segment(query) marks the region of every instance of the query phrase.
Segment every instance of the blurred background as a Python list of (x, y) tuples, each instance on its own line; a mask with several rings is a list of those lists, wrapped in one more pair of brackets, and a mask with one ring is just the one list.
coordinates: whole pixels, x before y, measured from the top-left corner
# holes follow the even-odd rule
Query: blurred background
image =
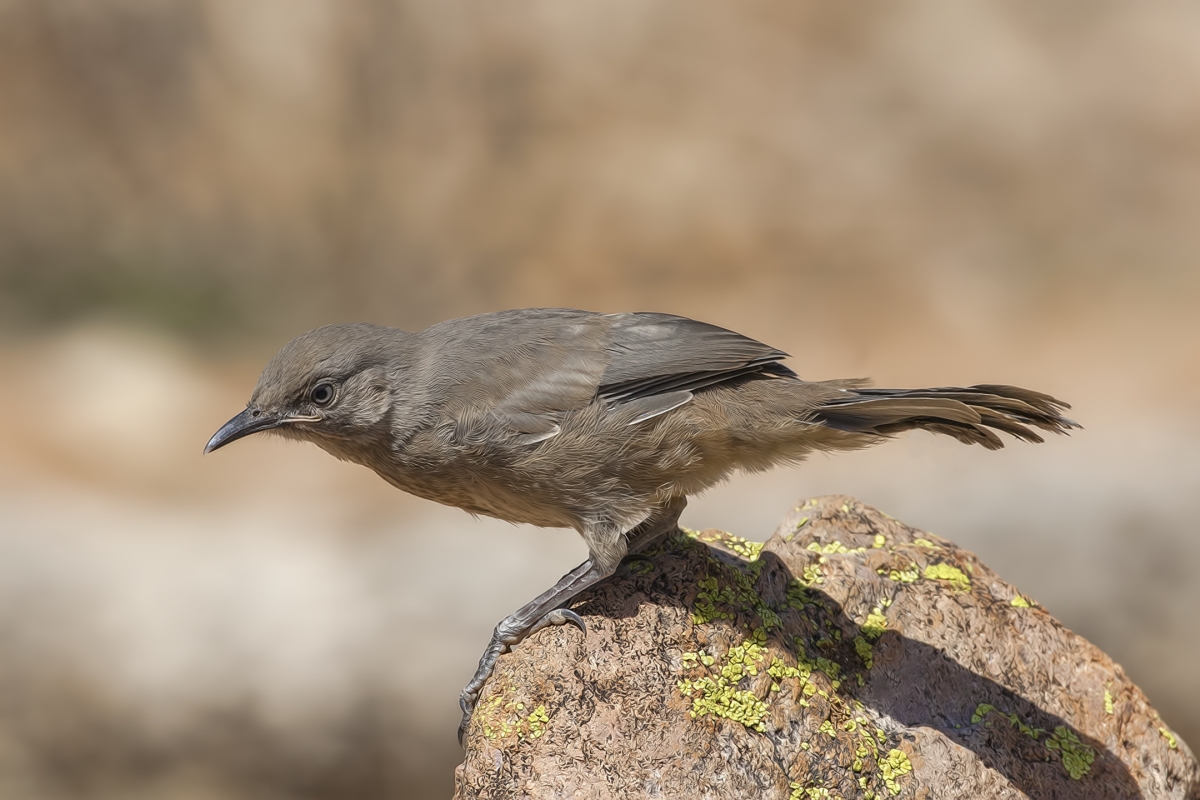
[(244, 405), (263, 362), (288, 338), (329, 321), (366, 320), (414, 330), (446, 318), (510, 307), (546, 305), (677, 312), (739, 330), (795, 354), (790, 364), (805, 378), (868, 376), (887, 386), (1014, 382), (1069, 399), (1083, 432), (993, 453), (925, 435), (732, 483), (692, 502), (683, 522), (763, 539), (797, 498), (842, 491), (965, 546), (1123, 664), (1180, 736), (1200, 742), (1197, 613), (1200, 609), (1200, 7), (1190, 3), (1057, 2), (875, 5), (591, 0), (480, 4), (443, 0), (60, 0), (0, 0), (0, 371), (9, 389), (0, 394), (0, 797), (242, 799), (447, 797), (458, 760), (456, 699), (495, 623), (584, 557), (575, 533), (518, 528), (410, 498), (312, 448), (258, 437), (202, 459), (206, 438)]

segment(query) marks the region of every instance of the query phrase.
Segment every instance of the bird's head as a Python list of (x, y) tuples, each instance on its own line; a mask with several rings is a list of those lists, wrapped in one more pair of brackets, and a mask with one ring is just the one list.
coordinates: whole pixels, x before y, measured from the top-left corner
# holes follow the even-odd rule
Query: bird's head
[(397, 371), (403, 367), (408, 334), (395, 329), (362, 323), (325, 326), (308, 332), (284, 345), (265, 367), (246, 409), (227, 422), (211, 437), (204, 450), (206, 454), (238, 439), (262, 431), (272, 431), (285, 437), (312, 441), (342, 457), (347, 446), (371, 436), (374, 428), (387, 417), (392, 400), (391, 391)]

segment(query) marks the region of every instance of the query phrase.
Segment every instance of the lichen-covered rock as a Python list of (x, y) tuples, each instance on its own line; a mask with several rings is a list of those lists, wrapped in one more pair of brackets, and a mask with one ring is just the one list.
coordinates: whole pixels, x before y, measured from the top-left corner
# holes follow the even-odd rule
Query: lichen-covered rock
[(1167, 728), (1139, 690), (1107, 656), (997, 577), (971, 554), (843, 496), (811, 500), (794, 510), (764, 546), (719, 531), (679, 532), (650, 562), (634, 561), (575, 605), (590, 626), (586, 639), (574, 627), (544, 629), (501, 658), (470, 725), (465, 761), (456, 773), (456, 798), (847, 798), (1200, 798), (1200, 769), (1186, 745)]

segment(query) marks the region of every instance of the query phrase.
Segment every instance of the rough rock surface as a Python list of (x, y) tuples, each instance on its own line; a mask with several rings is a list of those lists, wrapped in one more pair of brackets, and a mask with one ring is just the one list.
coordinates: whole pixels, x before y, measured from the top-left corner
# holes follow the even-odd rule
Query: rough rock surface
[(905, 525), (846, 496), (812, 499), (794, 510), (764, 546), (718, 531), (680, 532), (647, 562), (634, 561), (575, 605), (590, 626), (586, 639), (573, 627), (543, 629), (501, 659), (470, 725), (465, 761), (456, 772), (456, 798), (980, 798), (1200, 798), (1200, 769), (1186, 745), (1170, 731), (1117, 664), (992, 573), (970, 553)]

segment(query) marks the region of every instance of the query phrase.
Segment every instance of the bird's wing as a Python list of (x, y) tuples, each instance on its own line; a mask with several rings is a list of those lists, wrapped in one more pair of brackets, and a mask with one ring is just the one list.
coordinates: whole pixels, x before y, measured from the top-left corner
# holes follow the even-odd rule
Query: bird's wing
[(609, 358), (605, 348), (608, 325), (602, 315), (564, 309), (527, 309), (493, 313), (437, 325), (423, 333), (436, 344), (434, 351), (439, 374), (456, 376), (451, 385), (443, 386), (443, 414), (453, 420), (458, 440), (485, 439), (502, 431), (528, 444), (554, 436), (564, 413), (592, 403)]
[(791, 371), (777, 363), (786, 353), (731, 331), (678, 316), (654, 313), (599, 314), (561, 309), (528, 309), (516, 312), (502, 312), (458, 321), (442, 338), (454, 342), (443, 350), (443, 358), (462, 362), (454, 365), (456, 374), (468, 376), (453, 387), (447, 409), (464, 436), (484, 435), (500, 426), (529, 444), (555, 436), (564, 413), (584, 407), (597, 400), (631, 414), (630, 424), (649, 419), (688, 402), (696, 390), (756, 373), (792, 375)]
[(665, 406), (664, 411), (686, 402), (694, 391), (754, 374), (765, 373), (781, 376), (794, 376), (791, 370), (778, 363), (787, 353), (735, 332), (680, 316), (645, 312), (613, 315), (608, 348), (611, 360), (598, 388), (597, 395), (611, 405), (638, 403), (647, 406), (647, 412), (658, 406)]

